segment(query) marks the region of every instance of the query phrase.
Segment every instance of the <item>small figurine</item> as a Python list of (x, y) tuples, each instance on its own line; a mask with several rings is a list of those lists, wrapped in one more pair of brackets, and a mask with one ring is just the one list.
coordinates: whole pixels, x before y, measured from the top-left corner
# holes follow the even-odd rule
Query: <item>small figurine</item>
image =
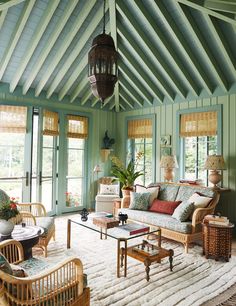
[(88, 220), (88, 215), (89, 213), (86, 208), (83, 208), (81, 212), (81, 221), (83, 221), (84, 222)]
[(127, 223), (128, 215), (127, 214), (123, 214), (121, 211), (118, 215), (119, 219), (119, 222), (122, 222), (122, 225), (124, 225), (124, 223)]

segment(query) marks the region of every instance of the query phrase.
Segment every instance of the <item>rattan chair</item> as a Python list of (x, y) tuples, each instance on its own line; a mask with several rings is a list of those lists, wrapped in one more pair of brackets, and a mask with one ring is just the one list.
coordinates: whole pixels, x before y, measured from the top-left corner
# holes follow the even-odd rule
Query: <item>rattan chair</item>
[[(39, 203), (19, 203), (21, 204), (17, 204), (17, 206), (20, 212), (21, 218), (20, 222), (24, 222), (28, 225), (37, 225), (42, 227), (45, 229), (45, 233), (39, 238), (39, 243), (35, 246), (42, 248), (44, 253), (44, 256), (47, 257), (47, 246), (52, 237), (55, 241), (55, 226), (53, 218), (49, 217), (47, 217), (46, 210), (43, 204)], [(17, 223), (19, 223), (19, 219), (18, 218)]]
[[(51, 305), (60, 306), (80, 306), (90, 306), (90, 290), (88, 287), (84, 288), (83, 273), (83, 265), (79, 259), (70, 257), (66, 259), (52, 268), (45, 270), (38, 275), (27, 277), (16, 277), (0, 270), (0, 305), (35, 306), (47, 306)], [(24, 260), (23, 250), (21, 245), (18, 241), (11, 239), (0, 242), (0, 252), (7, 258), (10, 263), (18, 264)]]

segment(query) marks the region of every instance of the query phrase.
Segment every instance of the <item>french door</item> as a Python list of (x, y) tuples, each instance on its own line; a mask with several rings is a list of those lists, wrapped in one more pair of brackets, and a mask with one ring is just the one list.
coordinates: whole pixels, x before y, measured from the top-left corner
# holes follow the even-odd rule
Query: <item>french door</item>
[(57, 137), (55, 136), (42, 135), (42, 112), (28, 107), (27, 114), (27, 122), (26, 133), (18, 132), (11, 133), (0, 132), (0, 189), (4, 190), (10, 197), (14, 197), (20, 202), (42, 202), (46, 208), (48, 213), (55, 214), (56, 200), (57, 166)]

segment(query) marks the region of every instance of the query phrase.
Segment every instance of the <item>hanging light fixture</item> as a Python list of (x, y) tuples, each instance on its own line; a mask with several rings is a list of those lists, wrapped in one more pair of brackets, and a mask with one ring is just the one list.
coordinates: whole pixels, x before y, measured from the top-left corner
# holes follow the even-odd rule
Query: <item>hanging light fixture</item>
[(89, 52), (88, 57), (88, 78), (90, 82), (92, 91), (94, 96), (98, 97), (103, 103), (106, 98), (110, 97), (113, 93), (115, 84), (117, 80), (117, 53), (115, 49), (115, 45), (113, 40), (110, 35), (105, 34), (105, 0), (104, 0), (103, 21), (103, 33), (97, 36), (93, 39), (92, 46)]

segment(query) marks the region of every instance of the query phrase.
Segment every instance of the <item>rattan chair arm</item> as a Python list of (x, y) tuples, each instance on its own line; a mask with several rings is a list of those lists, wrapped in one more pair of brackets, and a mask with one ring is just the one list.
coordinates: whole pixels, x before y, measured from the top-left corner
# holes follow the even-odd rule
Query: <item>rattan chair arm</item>
[(21, 243), (16, 240), (12, 239), (8, 239), (1, 242), (0, 243), (0, 251), (7, 259), (10, 263), (16, 264), (21, 262), (24, 261), (24, 252)]
[(22, 218), (22, 222), (26, 223), (28, 225), (36, 225), (36, 219), (32, 213), (25, 211), (20, 211), (21, 216)]
[(42, 203), (38, 203), (34, 202), (36, 203), (21, 203), (17, 204), (18, 207), (20, 211), (29, 212), (30, 212), (36, 217), (43, 217), (47, 215), (46, 210), (43, 204)]

